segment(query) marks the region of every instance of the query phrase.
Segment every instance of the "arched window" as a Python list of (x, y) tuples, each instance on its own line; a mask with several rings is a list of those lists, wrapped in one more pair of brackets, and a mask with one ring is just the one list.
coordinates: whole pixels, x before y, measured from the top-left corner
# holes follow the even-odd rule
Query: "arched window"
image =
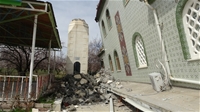
[(106, 31), (104, 22), (103, 19), (101, 23), (102, 27), (102, 31), (105, 38), (106, 35)]
[(110, 54), (109, 57), (108, 56), (109, 60), (110, 70), (113, 71), (114, 71), (113, 66), (112, 60)]
[(142, 68), (147, 67), (147, 59), (145, 50), (143, 41), (141, 35), (139, 33), (135, 33), (133, 36), (133, 49), (135, 57), (136, 62), (136, 66), (139, 68)]
[(106, 11), (106, 17), (109, 30), (110, 28), (111, 30), (112, 24), (110, 14), (108, 8)]
[(185, 59), (200, 59), (200, 32), (199, 34), (200, 28), (200, 1), (198, 0), (181, 0), (178, 5), (176, 13), (177, 17), (177, 24), (180, 36), (181, 42), (182, 47)]
[(121, 70), (120, 62), (119, 59), (118, 55), (116, 51), (114, 51), (114, 57), (116, 68), (116, 70)]

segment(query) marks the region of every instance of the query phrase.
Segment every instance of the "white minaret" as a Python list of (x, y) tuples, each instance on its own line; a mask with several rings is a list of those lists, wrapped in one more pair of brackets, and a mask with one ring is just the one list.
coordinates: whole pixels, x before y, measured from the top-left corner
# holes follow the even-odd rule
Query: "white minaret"
[(73, 74), (75, 71), (79, 73), (87, 73), (88, 65), (88, 45), (89, 29), (88, 24), (84, 21), (86, 20), (80, 19), (73, 19), (69, 25), (68, 32), (68, 44), (67, 51), (68, 49), (67, 56), (67, 74)]

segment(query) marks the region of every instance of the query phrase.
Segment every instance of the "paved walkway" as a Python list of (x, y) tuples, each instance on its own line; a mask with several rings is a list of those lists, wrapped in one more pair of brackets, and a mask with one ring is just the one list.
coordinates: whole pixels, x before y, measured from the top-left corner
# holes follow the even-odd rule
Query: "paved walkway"
[[(78, 106), (80, 107), (76, 108), (76, 112), (110, 112), (110, 104), (100, 103), (99, 104), (83, 106)], [(118, 102), (117, 104), (115, 100), (113, 103), (114, 103), (114, 112), (135, 112), (131, 110), (131, 109), (124, 105), (120, 106), (117, 106)]]
[(97, 104), (95, 105), (90, 105), (84, 106), (80, 106), (77, 108), (75, 109), (77, 109), (76, 112), (99, 112), (97, 111), (102, 112), (109, 112), (109, 107), (110, 109), (109, 104), (105, 105), (107, 104)]
[(122, 84), (123, 88), (119, 89), (112, 87), (110, 91), (114, 92), (114, 93), (125, 97), (130, 99), (134, 102), (150, 110), (155, 111), (162, 111), (183, 112), (200, 112), (200, 90), (190, 89), (177, 87), (173, 87), (171, 90), (157, 93), (157, 92), (153, 90), (152, 86), (149, 84), (138, 83), (128, 82), (121, 82), (121, 86)]

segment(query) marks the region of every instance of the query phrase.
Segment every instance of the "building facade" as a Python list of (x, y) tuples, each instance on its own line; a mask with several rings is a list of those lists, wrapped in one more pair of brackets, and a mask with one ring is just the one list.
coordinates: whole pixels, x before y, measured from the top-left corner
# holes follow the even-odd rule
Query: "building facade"
[(98, 6), (95, 20), (99, 25), (104, 48), (102, 56), (104, 63), (105, 68), (109, 68), (111, 70), (111, 74), (117, 79), (127, 81), (131, 81), (145, 83), (150, 83), (149, 74), (156, 72), (163, 74), (167, 77), (173, 85), (178, 86), (195, 88), (199, 88), (200, 82), (200, 32), (200, 0), (128, 0), (121, 0), (117, 1), (107, 0), (100, 0)]
[(67, 51), (67, 72), (68, 74), (79, 73), (87, 73), (88, 65), (88, 45), (89, 33), (89, 29), (88, 24), (84, 21), (86, 20), (80, 19), (73, 19), (69, 25), (68, 32), (68, 44)]

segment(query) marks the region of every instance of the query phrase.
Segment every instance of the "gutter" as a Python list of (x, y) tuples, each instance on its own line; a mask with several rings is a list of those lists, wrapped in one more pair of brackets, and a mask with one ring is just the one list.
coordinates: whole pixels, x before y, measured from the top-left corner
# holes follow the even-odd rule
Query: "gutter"
[(96, 14), (95, 21), (98, 22), (99, 22), (99, 19), (102, 11), (105, 3), (107, 1), (105, 0), (100, 0), (98, 4)]
[(49, 7), (48, 13), (47, 13), (50, 19), (52, 25), (53, 31), (55, 35), (56, 40), (58, 45), (58, 48), (61, 49), (62, 48), (60, 39), (59, 36), (60, 38), (59, 33), (57, 27), (57, 25), (54, 13), (52, 6), (53, 5), (49, 2), (46, 2), (48, 7)]
[[(198, 81), (183, 79), (175, 78), (172, 76), (169, 67), (170, 69), (169, 64), (169, 62), (166, 54), (166, 50), (164, 46), (164, 42), (161, 34), (161, 29), (159, 25), (157, 14), (155, 8), (153, 8), (150, 4), (149, 6), (148, 0), (141, 0), (139, 1), (144, 1), (145, 4), (153, 11), (154, 17), (156, 24), (157, 29), (160, 41), (162, 50), (162, 56), (165, 56), (162, 58), (164, 58), (165, 66), (164, 66), (161, 67), (164, 67), (163, 70), (166, 67), (166, 73), (168, 78), (173, 81), (175, 81), (187, 83), (193, 84), (200, 85), (200, 81)], [(169, 82), (171, 85), (170, 81)]]

